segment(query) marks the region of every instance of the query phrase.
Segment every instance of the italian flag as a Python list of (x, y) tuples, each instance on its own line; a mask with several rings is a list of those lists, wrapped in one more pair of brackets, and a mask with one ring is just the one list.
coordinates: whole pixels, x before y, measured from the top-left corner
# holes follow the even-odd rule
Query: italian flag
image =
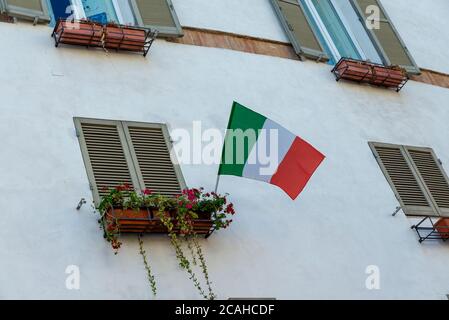
[(233, 175), (263, 181), (277, 186), (284, 190), (292, 199), (296, 199), (320, 164), (326, 157), (308, 143), (273, 121), (239, 104), (234, 102), (231, 113), (224, 144), (219, 175)]

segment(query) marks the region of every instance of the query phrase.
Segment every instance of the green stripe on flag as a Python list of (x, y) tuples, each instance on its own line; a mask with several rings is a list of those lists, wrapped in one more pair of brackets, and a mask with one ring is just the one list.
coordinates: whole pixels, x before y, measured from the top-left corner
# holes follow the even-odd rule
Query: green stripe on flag
[[(258, 138), (260, 131), (263, 127), (267, 118), (243, 106), (234, 101), (230, 117), (224, 144), (220, 168), (219, 169), (219, 175), (227, 175), (242, 176), (244, 167), (247, 159)], [(238, 133), (245, 133), (242, 135)]]

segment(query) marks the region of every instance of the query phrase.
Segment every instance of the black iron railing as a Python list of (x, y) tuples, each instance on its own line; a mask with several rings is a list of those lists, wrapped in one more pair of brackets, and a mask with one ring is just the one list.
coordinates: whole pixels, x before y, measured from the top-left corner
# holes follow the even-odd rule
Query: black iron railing
[(448, 219), (440, 219), (435, 222), (432, 217), (427, 217), (423, 219), (417, 224), (410, 227), (415, 230), (419, 237), (419, 242), (421, 243), (427, 240), (440, 240), (445, 241), (449, 240), (449, 224), (445, 223)]

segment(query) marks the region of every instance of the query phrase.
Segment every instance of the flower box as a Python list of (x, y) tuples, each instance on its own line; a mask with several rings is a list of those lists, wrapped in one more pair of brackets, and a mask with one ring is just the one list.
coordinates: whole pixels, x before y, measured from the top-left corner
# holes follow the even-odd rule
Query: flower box
[[(147, 208), (138, 210), (130, 209), (121, 209), (111, 208), (106, 212), (105, 223), (105, 228), (110, 231), (116, 229), (121, 233), (168, 233), (167, 229), (158, 216), (158, 209)], [(193, 219), (193, 231), (197, 234), (202, 234), (207, 235), (212, 230), (213, 222), (211, 219), (211, 214), (199, 214), (197, 219)], [(180, 233), (180, 229), (176, 227), (176, 220), (173, 220), (175, 233)], [(176, 212), (165, 212), (173, 218), (176, 217)]]
[(104, 44), (105, 48), (111, 49), (132, 51), (145, 53), (146, 47), (146, 43), (148, 36), (148, 32), (143, 29), (113, 25), (108, 25), (104, 27)]
[(447, 218), (441, 218), (434, 224), (434, 228), (441, 234), (443, 240), (444, 239), (449, 239), (449, 219)]
[(158, 33), (149, 29), (112, 24), (103, 25), (98, 23), (86, 20), (66, 20), (60, 19), (57, 23), (53, 31), (52, 36), (55, 40), (55, 46), (58, 47), (60, 43), (74, 45), (79, 45), (89, 47), (99, 47), (105, 49), (123, 50), (141, 53), (146, 56)]
[(407, 74), (402, 68), (395, 66), (385, 66), (374, 63), (346, 58), (342, 58), (332, 70), (338, 82), (341, 79), (363, 83), (394, 89), (399, 92), (408, 80)]
[(95, 23), (85, 20), (80, 20), (72, 21), (64, 20), (60, 19), (57, 23), (52, 34), (55, 40), (55, 46), (57, 47), (61, 43), (65, 44), (78, 45), (90, 47), (97, 47), (102, 45), (103, 27)]

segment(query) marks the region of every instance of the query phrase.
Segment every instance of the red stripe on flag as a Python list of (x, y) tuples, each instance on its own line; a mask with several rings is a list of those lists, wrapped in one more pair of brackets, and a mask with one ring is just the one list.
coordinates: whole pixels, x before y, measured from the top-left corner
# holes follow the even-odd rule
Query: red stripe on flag
[(324, 159), (326, 157), (309, 144), (300, 138), (296, 137), (286, 155), (280, 164), (276, 173), (272, 177), (270, 183), (279, 187), (285, 191), (294, 201), (302, 191), (313, 174)]

